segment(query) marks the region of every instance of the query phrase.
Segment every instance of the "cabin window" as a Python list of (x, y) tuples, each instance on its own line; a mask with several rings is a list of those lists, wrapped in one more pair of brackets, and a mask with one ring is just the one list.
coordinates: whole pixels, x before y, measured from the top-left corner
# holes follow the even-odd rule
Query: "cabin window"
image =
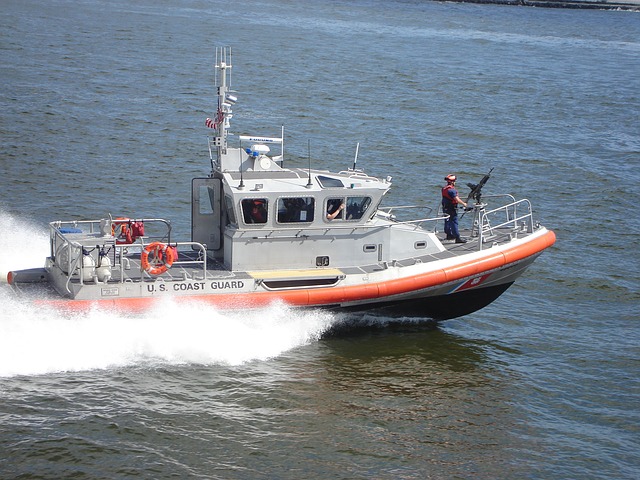
[(344, 188), (344, 184), (341, 180), (336, 178), (319, 175), (317, 178), (318, 181), (322, 187), (323, 188)]
[(244, 223), (249, 224), (263, 224), (267, 222), (268, 206), (268, 200), (265, 198), (256, 198), (252, 199), (243, 199), (241, 203)]
[(288, 198), (282, 198), (278, 199), (278, 208), (277, 221), (280, 223), (312, 222), (314, 218), (315, 203), (313, 198), (309, 197), (290, 197)]
[(233, 204), (233, 198), (227, 195), (225, 197), (225, 201), (227, 216), (227, 225), (230, 224), (235, 224), (237, 223)]
[(198, 195), (199, 214), (204, 215), (208, 215), (213, 214), (213, 207), (212, 207), (214, 196), (214, 189), (207, 185), (200, 185)]
[[(355, 221), (361, 219), (371, 203), (371, 198), (363, 196), (351, 196), (349, 197), (332, 197), (327, 200), (326, 216), (327, 220), (350, 220)], [(339, 207), (343, 205), (342, 209)]]
[(346, 210), (346, 220), (358, 220), (362, 218), (368, 207), (371, 203), (371, 197), (347, 197)]
[(344, 211), (345, 199), (342, 197), (338, 198), (329, 198), (327, 201), (326, 216), (327, 220), (340, 220), (344, 219)]

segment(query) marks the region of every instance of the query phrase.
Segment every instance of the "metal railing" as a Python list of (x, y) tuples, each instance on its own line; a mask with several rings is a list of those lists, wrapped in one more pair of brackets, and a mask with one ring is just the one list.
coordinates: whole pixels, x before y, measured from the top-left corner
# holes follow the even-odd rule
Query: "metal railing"
[[(207, 263), (206, 246), (197, 242), (176, 242), (171, 244), (172, 247), (177, 247), (179, 252), (179, 247), (189, 247), (193, 251), (197, 251), (196, 258), (185, 257), (189, 259), (184, 260), (185, 254), (181, 258), (178, 254), (178, 259), (173, 262), (172, 267), (191, 265), (200, 265), (200, 269), (202, 272), (202, 278), (198, 280), (206, 280), (207, 272)], [(161, 278), (159, 277), (155, 277), (143, 271), (141, 272), (150, 278)], [(142, 242), (142, 245), (145, 246), (154, 242)], [(172, 277), (170, 269), (166, 272)], [(182, 277), (181, 280), (185, 280), (187, 278)]]
[[(383, 215), (388, 217), (388, 219), (395, 222), (395, 224), (412, 225), (416, 228), (420, 228), (435, 233), (437, 230), (437, 222), (447, 220), (449, 216), (438, 211), (435, 217), (431, 216), (423, 218), (408, 220), (398, 220), (396, 214), (393, 212), (400, 211), (407, 211), (413, 209), (417, 209), (426, 210), (428, 215), (431, 215), (434, 209), (430, 207), (418, 205), (407, 205), (405, 206), (398, 206), (386, 207), (379, 210)], [(426, 228), (423, 224), (433, 224), (433, 227)]]
[[(472, 231), (472, 236), (478, 236), (479, 244), (479, 249), (482, 250), (484, 243), (490, 240), (494, 236), (496, 231), (507, 229), (511, 235), (520, 231), (524, 231), (528, 233), (532, 233), (534, 229), (533, 213), (531, 204), (528, 199), (523, 199), (518, 201), (513, 201), (507, 204), (488, 211), (481, 207), (474, 218), (474, 223)], [(514, 197), (507, 195), (512, 199)]]
[[(58, 221), (50, 223), (50, 259), (67, 277), (65, 285), (66, 292), (71, 293), (70, 286), (72, 279), (77, 278), (80, 284), (95, 283), (97, 275), (95, 268), (101, 266), (95, 261), (100, 259), (100, 251), (109, 257), (111, 272), (120, 270), (118, 276), (110, 276), (109, 283), (122, 283), (133, 280), (125, 278), (125, 271), (131, 268), (130, 254), (132, 249), (141, 251), (153, 242), (165, 243), (179, 249), (188, 247), (197, 254), (179, 256), (172, 266), (199, 265), (204, 279), (207, 274), (207, 265), (206, 246), (197, 242), (183, 242), (171, 243), (171, 223), (164, 219), (153, 218), (149, 219), (126, 219), (127, 223), (142, 222), (145, 227), (145, 235), (139, 237), (132, 243), (119, 243), (113, 224), (122, 223), (124, 219), (111, 219), (76, 221)], [(146, 277), (154, 278), (142, 269), (139, 276), (141, 282)], [(87, 256), (91, 256), (91, 261), (84, 262)]]

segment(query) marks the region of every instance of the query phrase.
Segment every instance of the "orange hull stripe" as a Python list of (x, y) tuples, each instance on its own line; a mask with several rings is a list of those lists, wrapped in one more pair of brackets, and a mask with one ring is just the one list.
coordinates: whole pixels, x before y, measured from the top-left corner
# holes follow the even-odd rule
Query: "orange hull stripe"
[[(354, 286), (337, 287), (326, 289), (306, 289), (266, 292), (231, 294), (219, 294), (172, 297), (173, 300), (181, 302), (200, 302), (231, 309), (266, 307), (277, 300), (293, 306), (327, 305), (353, 301), (358, 301), (388, 297), (437, 286), (494, 270), (537, 254), (555, 243), (556, 237), (553, 231), (548, 231), (544, 235), (519, 246), (502, 252), (492, 253), (485, 257), (449, 267), (410, 277)], [(44, 300), (40, 302), (70, 311), (82, 311), (90, 309), (94, 305), (121, 310), (138, 312), (147, 310), (159, 297), (145, 297), (143, 298), (127, 298), (96, 300)]]

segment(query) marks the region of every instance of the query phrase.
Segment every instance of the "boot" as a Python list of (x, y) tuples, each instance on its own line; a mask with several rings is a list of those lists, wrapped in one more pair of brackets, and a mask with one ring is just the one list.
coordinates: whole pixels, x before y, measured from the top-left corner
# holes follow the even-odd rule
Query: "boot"
[(462, 244), (467, 243), (467, 240), (460, 237), (459, 237), (455, 239), (455, 243), (458, 244)]

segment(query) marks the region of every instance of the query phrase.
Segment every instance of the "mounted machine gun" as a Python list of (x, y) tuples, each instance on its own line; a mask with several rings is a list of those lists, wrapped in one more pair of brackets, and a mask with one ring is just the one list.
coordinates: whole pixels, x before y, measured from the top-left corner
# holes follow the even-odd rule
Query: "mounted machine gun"
[[(487, 174), (482, 178), (478, 184), (468, 183), (466, 184), (471, 190), (466, 200), (467, 206), (461, 218), (469, 211), (474, 210), (474, 216), (471, 236), (474, 237), (479, 235), (480, 224), (482, 221), (485, 205), (481, 201), (483, 187), (489, 179), (494, 168), (491, 168)], [(475, 202), (474, 206), (468, 206), (471, 199)]]
[(468, 203), (471, 199), (475, 200), (476, 205), (481, 203), (482, 188), (489, 179), (494, 168), (491, 168), (489, 172), (482, 178), (478, 184), (467, 183), (467, 185), (471, 190), (465, 202)]

